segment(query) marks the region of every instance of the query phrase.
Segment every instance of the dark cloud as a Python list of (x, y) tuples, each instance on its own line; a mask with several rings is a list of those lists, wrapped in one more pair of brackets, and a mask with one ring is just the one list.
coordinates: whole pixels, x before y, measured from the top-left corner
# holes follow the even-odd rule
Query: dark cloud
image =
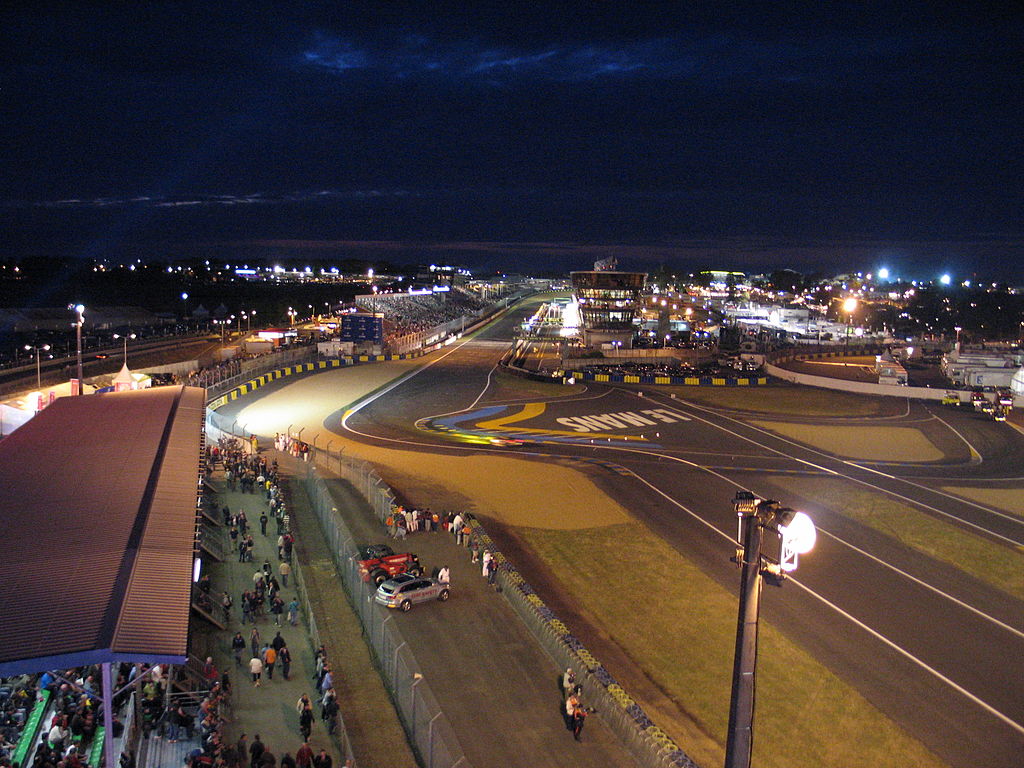
[(114, 229), (121, 240), (144, 239), (173, 225), (213, 235), (238, 229), (242, 209), (260, 211), (244, 223), (268, 237), (430, 237), (446, 241), (482, 238), (634, 240), (752, 234), (818, 237), (966, 237), (980, 231), (1015, 234), (1024, 204), (1024, 155), (1020, 131), (1022, 38), (1020, 14), (929, 4), (916, 8), (868, 4), (713, 4), (266, 3), (68, 4), (5, 13), (1, 23), (0, 200), (11, 245), (70, 225), (53, 217), (124, 214), (121, 226), (98, 218), (83, 231)]

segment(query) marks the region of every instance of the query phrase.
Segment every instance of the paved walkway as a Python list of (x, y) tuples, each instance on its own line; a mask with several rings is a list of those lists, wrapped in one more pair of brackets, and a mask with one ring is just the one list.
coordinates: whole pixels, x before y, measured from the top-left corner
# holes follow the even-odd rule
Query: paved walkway
[[(252, 586), (254, 573), (267, 558), (277, 574), (276, 524), (271, 516), (266, 536), (260, 535), (259, 516), (267, 507), (265, 496), (226, 490), (219, 470), (210, 483), (219, 490), (218, 507), (227, 505), (233, 514), (245, 510), (256, 545), (253, 562), (239, 563), (236, 552), (231, 552), (225, 562), (214, 564), (210, 570), (213, 585), (212, 596), (216, 604), (225, 588), (235, 601), (227, 631), (221, 631), (204, 622), (203, 638), (219, 669), (230, 672), (233, 685), (233, 710), (230, 721), (225, 724), (225, 739), (233, 743), (245, 732), (251, 745), (256, 733), (278, 760), (287, 752), (293, 756), (302, 743), (296, 708), (297, 700), (304, 692), (316, 701), (313, 649), (304, 617), (300, 614), (299, 626), (290, 626), (284, 613), (281, 628), (275, 627), (273, 616), (267, 613), (255, 622), (263, 642), (270, 642), (279, 630), (286, 642), (293, 658), (290, 679), (285, 681), (278, 663), (272, 680), (264, 673), (261, 688), (253, 687), (247, 665), (251, 655), (249, 644), (253, 624), (241, 625), (241, 593)], [(323, 722), (318, 717), (314, 724), (310, 743), (316, 753), (322, 746), (331, 754), (336, 768), (343, 766), (333, 740), (327, 734)], [(229, 643), (237, 630), (241, 632), (247, 643), (242, 667), (236, 667)], [(287, 605), (296, 594), (294, 580), (290, 579), (288, 588), (282, 588), (282, 598)]]

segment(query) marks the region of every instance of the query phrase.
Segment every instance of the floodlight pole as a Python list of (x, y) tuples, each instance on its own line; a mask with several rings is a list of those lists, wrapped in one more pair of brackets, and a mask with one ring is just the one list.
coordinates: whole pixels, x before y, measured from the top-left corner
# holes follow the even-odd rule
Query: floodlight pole
[(761, 549), (763, 537), (763, 528), (757, 513), (763, 502), (752, 498), (740, 500), (739, 495), (735, 504), (740, 523), (742, 550), (737, 553), (742, 567), (740, 598), (737, 626), (725, 764), (726, 768), (746, 768), (750, 766), (752, 751), (759, 608), (762, 587), (761, 562)]

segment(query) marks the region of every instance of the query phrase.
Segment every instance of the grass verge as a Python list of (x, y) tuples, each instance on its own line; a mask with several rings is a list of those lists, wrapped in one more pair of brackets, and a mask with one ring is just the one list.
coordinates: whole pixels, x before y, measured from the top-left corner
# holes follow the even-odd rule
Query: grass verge
[(896, 539), (907, 546), (953, 566), (1019, 599), (1024, 599), (1024, 554), (970, 533), (952, 524), (932, 517), (885, 494), (869, 490), (846, 480), (793, 477), (785, 480), (788, 489), (821, 505), (860, 522)]
[[(632, 524), (566, 531), (519, 528), (522, 539), (540, 556), (574, 596), (672, 699), (693, 716), (718, 743), (692, 755), (701, 765), (722, 764), (728, 719), (730, 683), (737, 599), (647, 529)], [(830, 671), (764, 621), (760, 633), (757, 723), (759, 737), (755, 742), (755, 764), (768, 768), (787, 768), (794, 765), (824, 765), (840, 768), (883, 765), (943, 766), (942, 762)], [(637, 599), (644, 595), (658, 603), (649, 609), (638, 608)], [(607, 589), (607, 574), (615, 574), (616, 589)], [(634, 567), (638, 560), (647, 564), (642, 570)]]
[(678, 398), (712, 407), (767, 414), (789, 416), (866, 417), (892, 415), (896, 412), (902, 412), (904, 405), (901, 401), (886, 402), (890, 398), (873, 398), (847, 393), (781, 383), (774, 383), (763, 387), (658, 387), (656, 391), (676, 394)]
[(956, 487), (943, 487), (941, 490), (978, 503), (983, 504), (1008, 513), (1024, 517), (1024, 494), (1018, 488), (978, 488)]
[(873, 461), (900, 461), (925, 462), (941, 460), (945, 455), (919, 430), (912, 427), (878, 426), (830, 426), (826, 428), (811, 424), (764, 421), (752, 421), (751, 423), (785, 437), (837, 456)]

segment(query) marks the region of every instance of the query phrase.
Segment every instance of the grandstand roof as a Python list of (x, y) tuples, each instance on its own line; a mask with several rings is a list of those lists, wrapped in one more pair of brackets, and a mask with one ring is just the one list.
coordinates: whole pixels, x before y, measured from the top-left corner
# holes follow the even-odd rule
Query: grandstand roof
[(0, 676), (109, 661), (182, 662), (186, 656), (195, 538), (204, 389), (189, 387), (168, 387), (59, 399), (0, 443), (0, 514), (4, 531), (4, 557), (0, 569)]

